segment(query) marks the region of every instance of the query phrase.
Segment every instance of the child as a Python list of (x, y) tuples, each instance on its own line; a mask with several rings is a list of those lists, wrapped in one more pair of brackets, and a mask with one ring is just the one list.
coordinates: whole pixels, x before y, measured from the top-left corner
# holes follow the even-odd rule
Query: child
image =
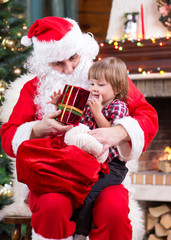
[[(109, 57), (95, 63), (90, 68), (88, 76), (90, 84), (90, 95), (92, 98), (88, 103), (82, 116), (81, 123), (88, 125), (91, 130), (98, 127), (106, 127), (113, 126), (116, 120), (128, 115), (128, 109), (126, 105), (126, 101), (128, 96), (128, 81), (127, 68), (125, 63), (121, 60), (117, 58), (113, 57)], [(92, 212), (94, 202), (97, 197), (102, 190), (106, 187), (112, 185), (117, 185), (121, 184), (124, 179), (127, 172), (127, 167), (125, 166), (125, 162), (119, 159), (119, 155), (116, 148), (114, 147), (109, 149), (108, 163), (109, 162), (110, 173), (108, 175), (100, 172), (98, 182), (94, 184), (92, 190), (86, 198), (84, 204), (84, 206), (80, 209), (75, 211), (75, 216), (74, 216), (77, 225), (74, 240), (86, 239), (81, 235), (88, 236), (90, 229), (91, 231), (92, 216), (91, 212)]]
[[(86, 106), (82, 116), (81, 123), (87, 125), (91, 130), (98, 127), (107, 127), (115, 125), (115, 120), (128, 116), (128, 109), (126, 105), (126, 101), (128, 96), (128, 82), (127, 67), (123, 61), (114, 57), (109, 57), (95, 63), (91, 66), (88, 77), (90, 85), (90, 92), (91, 100), (89, 100), (87, 106)], [(109, 149), (109, 155), (107, 160), (109, 163), (110, 172), (108, 175), (100, 172), (98, 182), (93, 185), (92, 191), (88, 195), (85, 200), (83, 207), (74, 211), (73, 218), (77, 225), (74, 240), (85, 239), (84, 236), (88, 236), (90, 230), (92, 226), (92, 213), (93, 205), (95, 200), (98, 196), (101, 191), (106, 187), (112, 185), (117, 185), (121, 184), (124, 179), (127, 172), (127, 167), (125, 166), (125, 162), (120, 160), (117, 148), (113, 147)], [(54, 96), (51, 96), (52, 101), (49, 102), (56, 104), (60, 96), (61, 92), (59, 91), (57, 94), (55, 91)]]

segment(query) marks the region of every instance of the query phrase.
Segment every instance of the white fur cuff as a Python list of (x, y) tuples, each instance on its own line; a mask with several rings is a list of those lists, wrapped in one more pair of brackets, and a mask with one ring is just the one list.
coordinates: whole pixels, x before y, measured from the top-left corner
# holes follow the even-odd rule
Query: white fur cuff
[(32, 228), (32, 240), (73, 240), (73, 236), (67, 237), (68, 238), (59, 239), (45, 238), (40, 235), (36, 233), (35, 232)]
[(130, 117), (126, 117), (119, 119), (118, 118), (115, 122), (115, 125), (119, 125), (119, 124), (123, 126), (127, 132), (131, 139), (131, 142), (132, 146), (130, 146), (129, 142), (125, 141), (122, 141), (117, 147), (119, 154), (121, 159), (125, 161), (131, 160), (135, 160), (139, 158), (142, 152), (144, 145), (144, 133), (139, 124), (138, 121), (129, 116)]
[(15, 155), (16, 155), (18, 148), (23, 141), (31, 139), (30, 138), (30, 137), (33, 125), (38, 121), (31, 121), (33, 122), (28, 122), (23, 124), (19, 127), (18, 128), (14, 136), (12, 143), (12, 147)]

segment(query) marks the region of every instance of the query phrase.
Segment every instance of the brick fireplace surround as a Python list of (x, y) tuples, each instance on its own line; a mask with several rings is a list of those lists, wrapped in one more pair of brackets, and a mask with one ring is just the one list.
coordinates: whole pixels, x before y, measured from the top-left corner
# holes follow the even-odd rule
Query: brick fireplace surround
[(159, 160), (164, 154), (164, 150), (167, 146), (171, 147), (171, 74), (169, 73), (164, 75), (150, 74), (150, 76), (146, 75), (140, 78), (136, 74), (130, 77), (140, 90), (145, 96), (148, 101), (156, 110), (158, 114), (159, 120), (159, 130), (157, 134), (151, 143), (144, 152), (139, 159), (138, 169), (138, 173), (132, 173), (131, 177), (132, 183), (135, 189), (135, 199), (139, 200), (154, 201), (160, 201), (171, 202), (171, 173), (165, 173), (158, 170), (158, 164)]
[[(167, 202), (171, 203), (171, 173), (165, 173), (158, 171), (157, 167), (159, 159), (164, 153), (165, 146), (171, 147), (171, 39), (167, 40), (163, 38), (156, 40), (155, 44), (150, 40), (145, 40), (141, 41), (141, 47), (137, 47), (137, 41), (133, 42), (125, 41), (127, 42), (118, 42), (118, 46), (122, 46), (123, 50), (121, 51), (115, 48), (113, 43), (109, 45), (106, 41), (101, 45), (99, 57), (103, 58), (105, 57), (114, 56), (120, 58), (125, 61), (130, 72), (129, 77), (144, 95), (149, 103), (156, 109), (159, 117), (159, 131), (144, 153), (140, 156), (138, 167), (138, 173), (131, 173), (131, 180), (135, 190), (134, 198), (143, 202), (144, 201)], [(145, 71), (149, 71), (152, 73), (143, 75), (136, 70), (140, 67)], [(163, 70), (165, 74), (160, 74), (158, 70)], [(160, 42), (164, 45), (161, 48)]]

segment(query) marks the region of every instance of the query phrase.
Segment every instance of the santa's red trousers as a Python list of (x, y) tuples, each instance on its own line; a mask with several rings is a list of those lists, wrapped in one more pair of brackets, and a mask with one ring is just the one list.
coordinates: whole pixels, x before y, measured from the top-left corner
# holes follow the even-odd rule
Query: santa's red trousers
[[(128, 204), (128, 191), (121, 185), (116, 186), (110, 186), (103, 190), (98, 197), (95, 202), (93, 213), (93, 222), (95, 226), (91, 231), (89, 235), (90, 240), (132, 240), (132, 229), (128, 215), (129, 211)], [(36, 234), (40, 234), (43, 238), (52, 239), (64, 239), (68, 237), (73, 235), (75, 230), (76, 226), (74, 222), (70, 220), (73, 212), (73, 209), (71, 201), (69, 197), (59, 193), (48, 193), (37, 196), (30, 192), (29, 199), (29, 203), (32, 213), (32, 217), (31, 224)]]

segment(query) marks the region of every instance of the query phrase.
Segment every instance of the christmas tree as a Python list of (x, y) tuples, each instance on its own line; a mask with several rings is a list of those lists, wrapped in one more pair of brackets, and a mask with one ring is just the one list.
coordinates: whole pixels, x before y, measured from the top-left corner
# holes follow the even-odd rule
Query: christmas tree
[[(0, 0), (0, 107), (4, 100), (3, 94), (9, 83), (14, 81), (14, 80), (25, 72), (23, 65), (27, 56), (28, 56), (30, 49), (25, 47), (21, 45), (20, 41), (22, 36), (27, 34), (27, 27), (26, 20), (24, 16), (24, 10), (26, 6), (22, 5), (18, 3), (14, 0)], [(1, 141), (0, 143), (0, 209), (6, 204), (10, 203), (12, 195), (11, 184), (12, 184), (10, 179), (11, 173), (10, 164), (10, 160), (4, 152), (1, 146)], [(7, 238), (4, 236), (4, 231), (6, 236), (6, 232), (10, 231), (8, 225), (7, 227), (0, 223), (0, 240), (3, 233), (3, 240)]]

